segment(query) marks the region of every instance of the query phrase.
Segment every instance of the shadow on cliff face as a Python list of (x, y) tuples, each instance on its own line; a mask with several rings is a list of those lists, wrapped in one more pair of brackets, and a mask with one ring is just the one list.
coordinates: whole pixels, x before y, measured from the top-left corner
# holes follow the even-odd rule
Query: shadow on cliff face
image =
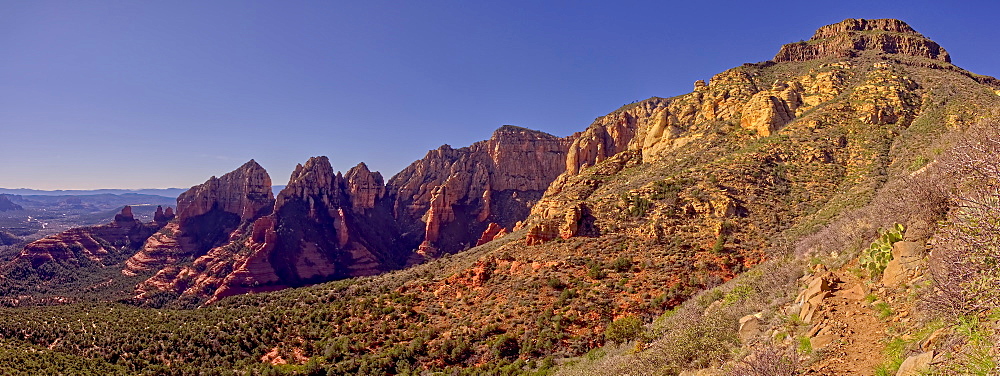
[(181, 222), (181, 227), (185, 230), (181, 236), (190, 240), (195, 247), (194, 254), (197, 257), (205, 254), (214, 247), (225, 244), (229, 239), (230, 233), (238, 227), (241, 221), (238, 215), (221, 210), (216, 205), (211, 210), (202, 215), (189, 218), (184, 218)]

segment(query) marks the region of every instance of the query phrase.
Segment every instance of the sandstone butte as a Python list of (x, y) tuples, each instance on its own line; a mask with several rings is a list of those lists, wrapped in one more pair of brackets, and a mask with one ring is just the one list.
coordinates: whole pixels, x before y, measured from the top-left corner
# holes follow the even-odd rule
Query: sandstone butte
[[(859, 76), (849, 59), (860, 55), (906, 56), (940, 62), (919, 64), (957, 71), (981, 83), (997, 86), (996, 79), (971, 75), (949, 64), (948, 52), (899, 20), (849, 20), (820, 28), (810, 40), (785, 45), (771, 61), (745, 65), (715, 75), (707, 82), (697, 81), (693, 92), (672, 98), (649, 98), (596, 119), (585, 131), (563, 138), (514, 126), (501, 126), (490, 139), (457, 149), (443, 144), (387, 181), (362, 163), (343, 174), (334, 172), (326, 157), (316, 157), (297, 167), (284, 190), (274, 198), (268, 173), (252, 160), (236, 170), (192, 188), (178, 198), (175, 218), (164, 212), (153, 222), (163, 230), (150, 232), (122, 271), (127, 274), (156, 272), (137, 289), (140, 297), (163, 290), (213, 300), (250, 291), (266, 291), (337, 279), (382, 273), (483, 244), (513, 231), (525, 229), (527, 245), (539, 245), (554, 239), (600, 235), (596, 215), (613, 209), (590, 199), (602, 183), (600, 176), (612, 176), (637, 165), (674, 159), (680, 151), (696, 156), (717, 123), (733, 124), (755, 139), (778, 134), (791, 124), (820, 129), (833, 118), (812, 110), (823, 107), (868, 125), (910, 124), (918, 113), (921, 99), (914, 93), (919, 84), (887, 63), (876, 63)], [(678, 209), (721, 236), (728, 236), (726, 222), (756, 209), (734, 193), (767, 182), (743, 182), (726, 191), (705, 185), (697, 195), (689, 188), (675, 194), (685, 205)], [(85, 242), (100, 227), (71, 230), (27, 247), (21, 256), (37, 263), (68, 258), (52, 244)], [(810, 162), (864, 166), (867, 162), (853, 153), (842, 136), (804, 151)], [(795, 76), (779, 75), (769, 84), (760, 83), (759, 72), (776, 64), (843, 58)], [(649, 194), (650, 187), (629, 191), (637, 197)], [(99, 247), (90, 246), (85, 257), (100, 253)], [(655, 223), (646, 231), (663, 232), (663, 226)], [(837, 101), (847, 92), (851, 106)]]

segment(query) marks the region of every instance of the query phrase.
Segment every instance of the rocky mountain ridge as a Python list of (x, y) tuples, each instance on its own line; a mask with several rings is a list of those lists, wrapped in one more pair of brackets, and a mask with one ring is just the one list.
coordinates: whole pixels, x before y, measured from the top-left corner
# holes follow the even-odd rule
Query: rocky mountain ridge
[[(849, 20), (820, 28), (802, 51), (797, 44), (784, 45), (773, 61), (742, 66), (715, 75), (707, 83), (696, 81), (693, 92), (673, 98), (653, 98), (624, 107), (598, 119), (583, 132), (564, 138), (513, 126), (499, 127), (489, 139), (458, 150), (444, 144), (387, 181), (362, 163), (343, 174), (335, 173), (325, 157), (314, 158), (297, 168), (286, 185), (275, 198), (267, 172), (252, 160), (235, 171), (193, 187), (178, 197), (176, 218), (147, 240), (122, 271), (128, 276), (153, 271), (157, 274), (139, 287), (140, 297), (162, 291), (214, 300), (237, 293), (272, 290), (330, 280), (383, 273), (479, 245), (507, 233), (524, 229), (529, 246), (580, 236), (597, 236), (618, 225), (621, 203), (604, 199), (605, 181), (626, 171), (666, 163), (677, 165), (704, 163), (718, 154), (723, 132), (739, 131), (731, 137), (736, 145), (782, 133), (788, 127), (824, 135), (800, 151), (773, 143), (768, 149), (738, 158), (747, 169), (772, 171), (780, 164), (800, 160), (806, 175), (823, 175), (821, 180), (810, 178), (809, 185), (789, 185), (786, 178), (735, 174), (726, 166), (708, 167), (694, 173), (695, 180), (714, 176), (715, 184), (695, 183), (688, 177), (628, 189), (622, 196), (627, 210), (644, 216), (651, 208), (655, 213), (638, 235), (656, 238), (679, 236), (697, 248), (706, 249), (705, 243), (732, 243), (740, 251), (712, 261), (720, 267), (719, 278), (730, 278), (761, 255), (747, 245), (766, 241), (769, 226), (743, 226), (776, 205), (794, 211), (797, 206), (753, 198), (774, 195), (774, 187), (801, 191), (813, 201), (829, 199), (843, 179), (859, 178), (877, 166), (870, 153), (886, 144), (873, 138), (850, 138), (873, 127), (907, 128), (921, 113), (921, 84), (887, 60), (890, 55), (949, 62), (947, 52), (898, 20)], [(810, 62), (809, 69), (775, 70), (775, 64), (796, 64)], [(677, 233), (682, 220), (690, 226), (714, 231)], [(671, 205), (651, 205), (663, 195), (670, 197)], [(775, 229), (788, 220), (779, 217), (770, 220)], [(901, 64), (928, 65), (917, 61), (897, 60)]]
[(377, 274), (469, 248), (513, 229), (550, 183), (566, 166), (565, 156), (573, 137), (561, 138), (515, 126), (502, 126), (489, 139), (458, 150), (445, 145), (406, 168), (386, 183), (379, 172), (371, 172), (363, 162), (343, 174), (334, 172), (326, 156), (313, 158), (296, 168), (288, 183), (274, 199), (268, 195), (270, 178), (253, 160), (235, 171), (192, 188), (178, 198), (177, 219), (149, 239), (140, 252), (128, 260), (124, 273), (131, 275), (150, 270), (158, 270), (157, 274), (139, 286), (140, 298), (166, 291), (185, 296), (209, 298), (209, 302), (238, 293), (273, 290), (338, 279)]

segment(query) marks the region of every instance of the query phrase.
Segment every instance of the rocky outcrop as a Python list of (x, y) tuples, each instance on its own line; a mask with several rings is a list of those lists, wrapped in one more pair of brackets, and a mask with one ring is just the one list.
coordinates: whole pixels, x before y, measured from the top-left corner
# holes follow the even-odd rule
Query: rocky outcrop
[(559, 234), (558, 224), (549, 221), (535, 224), (528, 228), (526, 236), (526, 244), (530, 246), (537, 245), (550, 241), (556, 238)]
[[(274, 289), (383, 272), (474, 246), (482, 239), (493, 240), (526, 216), (532, 204), (565, 167), (565, 154), (572, 140), (513, 126), (503, 126), (489, 139), (458, 150), (446, 145), (432, 151), (384, 184), (382, 176), (361, 163), (344, 174), (335, 173), (326, 157), (316, 157), (297, 167), (286, 187), (272, 200), (263, 186), (271, 181), (254, 161), (221, 178), (213, 178), (179, 197), (177, 218), (127, 262), (126, 274), (166, 266), (139, 288), (140, 297), (162, 289), (188, 295), (211, 296), (212, 300), (235, 294)], [(196, 257), (192, 264), (185, 266), (175, 264), (186, 257)]]
[(352, 209), (359, 212), (363, 212), (374, 208), (377, 203), (385, 197), (386, 193), (385, 184), (382, 175), (378, 172), (371, 172), (365, 163), (359, 163), (358, 165), (350, 169), (344, 176), (345, 181), (352, 204)]
[[(840, 95), (846, 86), (849, 71), (854, 68), (848, 61), (826, 64), (802, 76), (765, 83), (757, 82), (754, 71), (775, 62), (766, 62), (735, 68), (716, 75), (706, 84), (699, 80), (691, 93), (668, 99), (653, 98), (627, 106), (597, 120), (574, 141), (567, 157), (567, 174), (576, 175), (585, 167), (594, 165), (626, 150), (641, 151), (644, 161), (654, 161), (662, 155), (671, 153), (702, 138), (710, 125), (719, 122), (729, 122), (753, 131), (760, 137), (770, 136), (811, 109)], [(840, 23), (820, 28), (810, 41), (786, 45), (773, 61), (799, 61), (830, 57), (848, 58), (869, 50), (949, 61), (947, 53), (935, 43), (925, 38), (900, 20), (861, 20), (849, 19)], [(904, 120), (919, 104), (916, 98), (911, 97), (915, 87), (907, 78), (883, 67), (877, 67), (868, 84), (856, 90), (859, 118), (870, 124), (888, 124)]]
[(499, 238), (507, 234), (507, 230), (495, 223), (490, 223), (487, 228), (482, 234), (476, 244), (478, 246), (485, 244), (491, 241)]
[(490, 222), (508, 229), (527, 216), (531, 206), (554, 179), (565, 170), (567, 151), (574, 137), (561, 138), (541, 132), (513, 126), (503, 126), (494, 132), (491, 138), (465, 148), (455, 149), (446, 145), (430, 152), (422, 159), (413, 163), (390, 180), (388, 190), (394, 206), (394, 214), (403, 232), (401, 240), (412, 248), (419, 248), (419, 254), (429, 258), (444, 253), (453, 253), (475, 245)]
[(130, 206), (124, 206), (120, 213), (115, 215), (114, 222), (118, 223), (119, 222), (123, 222), (127, 223), (130, 222), (135, 221), (135, 219)]
[(212, 301), (228, 296), (254, 291), (265, 291), (351, 277), (375, 274), (400, 267), (407, 257), (398, 253), (394, 243), (396, 232), (379, 174), (370, 172), (363, 163), (351, 169), (347, 175), (335, 173), (327, 157), (316, 157), (296, 167), (288, 183), (275, 200), (272, 213), (255, 220), (247, 230), (234, 232), (227, 244), (215, 247), (186, 267), (164, 269), (140, 288), (143, 293), (159, 290), (168, 290), (187, 295), (209, 295)]
[(154, 222), (160, 223), (164, 224), (175, 218), (175, 215), (172, 207), (167, 207), (165, 211), (162, 206), (158, 206), (154, 214)]
[(743, 128), (754, 130), (759, 136), (769, 136), (780, 128), (794, 119), (794, 114), (787, 104), (783, 99), (763, 93), (759, 93), (752, 97), (750, 101), (744, 106), (740, 124)]
[(645, 127), (659, 127), (661, 134), (668, 123), (668, 115), (664, 108), (668, 102), (660, 98), (653, 98), (626, 107), (598, 119), (575, 139), (570, 147), (566, 160), (566, 173), (571, 174), (576, 174), (583, 168), (593, 165), (629, 148), (630, 144), (640, 130)]
[(856, 87), (851, 94), (858, 120), (871, 125), (899, 124), (906, 125), (915, 117), (917, 110), (920, 106), (920, 97), (915, 91), (919, 88), (918, 84), (908, 77), (895, 71), (889, 64), (881, 63), (876, 63), (873, 71), (868, 74), (864, 83)]
[[(122, 273), (126, 275), (133, 276), (140, 272), (150, 270), (158, 266), (168, 265), (172, 265), (177, 263), (188, 257), (189, 253), (185, 252), (178, 241), (179, 226), (177, 222), (171, 222), (166, 224), (157, 232), (147, 238), (141, 249), (127, 260)], [(154, 221), (153, 223), (159, 224), (162, 222)]]
[(213, 248), (227, 243), (240, 234), (234, 234), (238, 229), (246, 227), (260, 216), (268, 214), (273, 210), (274, 198), (271, 188), (271, 179), (265, 170), (252, 159), (239, 168), (218, 178), (212, 177), (204, 183), (193, 187), (178, 197), (176, 215), (169, 207), (161, 213), (154, 214), (154, 223), (162, 223), (173, 220), (177, 223), (166, 227), (165, 233), (156, 235), (137, 253), (128, 260), (123, 273), (132, 274), (174, 264), (179, 260), (203, 255)]
[(237, 169), (218, 178), (213, 176), (203, 184), (195, 186), (177, 197), (177, 215), (182, 221), (208, 214), (214, 210), (226, 213), (234, 214), (244, 221), (250, 220), (270, 210), (273, 204), (274, 197), (271, 191), (271, 180), (266, 171), (253, 160), (251, 160)]
[(862, 51), (875, 51), (892, 54), (900, 54), (920, 57), (947, 62), (951, 61), (949, 54), (938, 44), (918, 33), (903, 21), (892, 19), (848, 19), (838, 23), (820, 28), (810, 40), (784, 45), (773, 60), (777, 62), (802, 61), (831, 57), (844, 58), (856, 56)]
[(26, 245), (19, 256), (11, 262), (12, 264), (24, 261), (29, 261), (34, 268), (48, 262), (94, 263), (103, 264), (106, 258), (139, 248), (147, 238), (159, 229), (161, 225), (154, 223), (145, 224), (133, 218), (130, 206), (125, 206), (120, 213), (116, 215), (114, 221), (104, 225), (74, 228), (61, 233), (43, 238)]

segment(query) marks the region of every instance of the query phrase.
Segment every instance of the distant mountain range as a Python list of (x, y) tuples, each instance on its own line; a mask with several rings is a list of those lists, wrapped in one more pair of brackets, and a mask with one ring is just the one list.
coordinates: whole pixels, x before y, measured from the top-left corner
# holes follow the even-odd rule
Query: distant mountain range
[(27, 195), (57, 196), (72, 195), (116, 194), (126, 194), (133, 193), (138, 194), (155, 195), (169, 197), (176, 197), (188, 189), (181, 188), (143, 189), (107, 189), (85, 190), (42, 190), (22, 188), (0, 188), (0, 194)]
[[(72, 195), (116, 194), (126, 194), (133, 193), (138, 194), (155, 195), (175, 198), (188, 189), (184, 188), (164, 188), (142, 189), (107, 189), (85, 190), (42, 190), (22, 188), (0, 188), (0, 194), (27, 195), (57, 196)], [(284, 185), (272, 186), (272, 191), (276, 194), (285, 187)]]

